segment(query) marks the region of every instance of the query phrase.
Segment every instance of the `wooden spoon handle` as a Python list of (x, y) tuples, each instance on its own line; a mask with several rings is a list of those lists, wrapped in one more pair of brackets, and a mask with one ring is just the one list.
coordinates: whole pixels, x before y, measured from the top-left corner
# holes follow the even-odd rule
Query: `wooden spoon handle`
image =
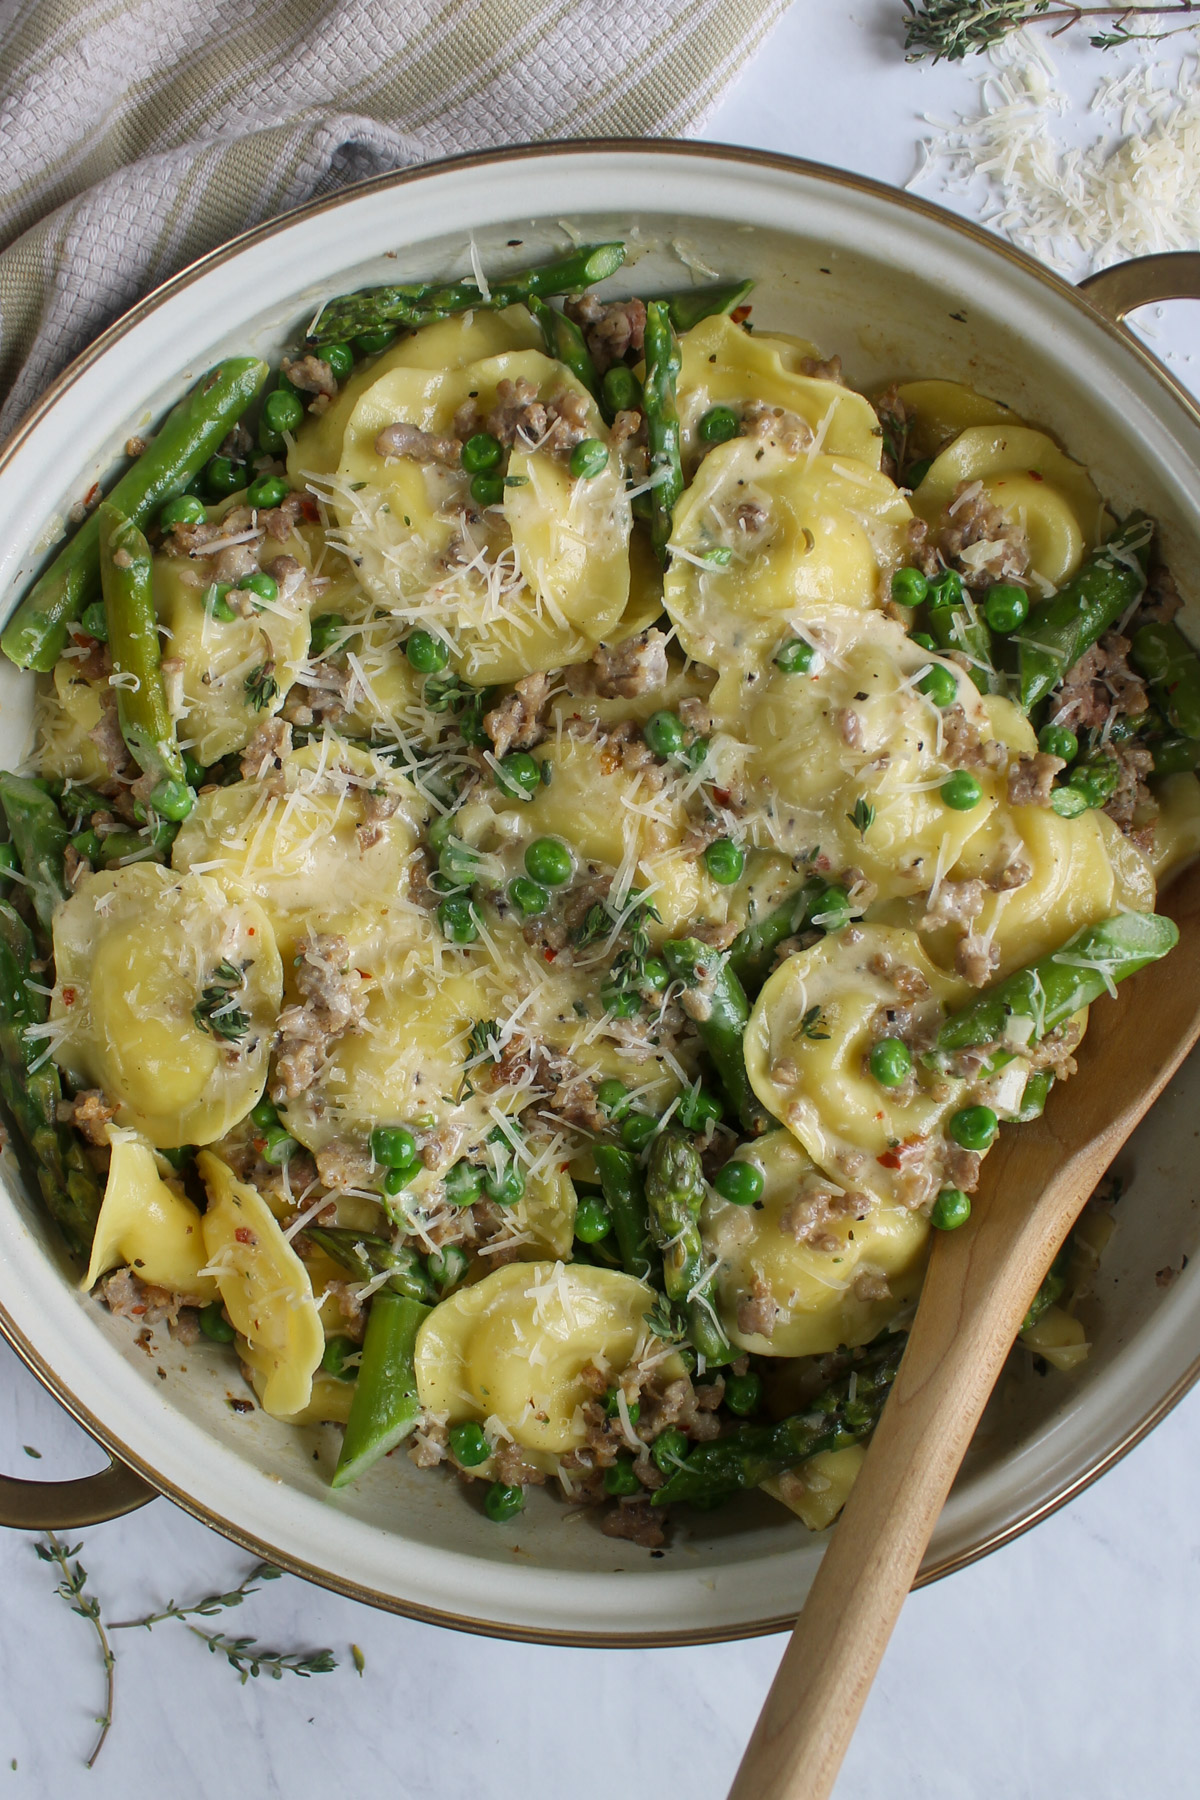
[(1028, 1206), (1044, 1183), (1046, 1147), (1032, 1157), (1029, 1135), (1046, 1135), (1037, 1125), (1001, 1141), (992, 1153), (993, 1161), (1028, 1163), (1037, 1184), (1031, 1192), (1015, 1168), (1004, 1183), (992, 1176), (987, 1206), (978, 1205), (968, 1225), (937, 1240), (909, 1343), (858, 1480), (826, 1552), (732, 1788), (729, 1800), (822, 1800), (830, 1793), (869, 1689), (959, 1465), (1030, 1300), (1095, 1177), (1068, 1164), (1054, 1184), (1070, 1195), (1065, 1209), (1046, 1190), (1041, 1205)]

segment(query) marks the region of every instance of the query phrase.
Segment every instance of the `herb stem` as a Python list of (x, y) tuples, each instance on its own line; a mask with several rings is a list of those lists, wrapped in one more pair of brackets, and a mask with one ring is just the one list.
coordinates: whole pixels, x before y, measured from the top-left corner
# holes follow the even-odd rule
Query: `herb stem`
[(55, 1591), (71, 1605), (73, 1611), (91, 1623), (99, 1642), (105, 1674), (106, 1688), (105, 1711), (95, 1721), (101, 1727), (99, 1736), (86, 1765), (89, 1770), (94, 1767), (113, 1723), (115, 1700), (115, 1656), (103, 1623), (98, 1600), (85, 1592), (87, 1574), (77, 1559), (72, 1569), (70, 1558), (78, 1558), (80, 1545), (73, 1549), (63, 1544), (52, 1530), (47, 1529), (44, 1542), (35, 1544), (36, 1553), (43, 1562), (56, 1564), (63, 1578)]
[(250, 1595), (259, 1591), (256, 1583), (279, 1579), (283, 1572), (272, 1564), (262, 1563), (257, 1565), (236, 1588), (227, 1592), (211, 1594), (192, 1604), (180, 1606), (173, 1598), (163, 1610), (140, 1618), (117, 1622), (108, 1626), (110, 1631), (137, 1628), (151, 1629), (154, 1625), (167, 1619), (185, 1619), (192, 1616), (211, 1617), (221, 1610), (238, 1606)]

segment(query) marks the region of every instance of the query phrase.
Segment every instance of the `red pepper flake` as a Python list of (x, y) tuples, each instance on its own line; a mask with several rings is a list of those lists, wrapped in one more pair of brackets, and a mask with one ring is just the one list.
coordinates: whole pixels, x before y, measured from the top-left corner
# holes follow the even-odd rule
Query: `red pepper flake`
[(72, 986), (65, 986), (62, 991), (62, 999), (64, 1006), (71, 1006), (75, 1003), (77, 996), (77, 990)]
[(1043, 482), (1045, 478), (1042, 474), (1035, 470), (1031, 469), (1027, 471), (1030, 478), (1038, 482)]
[(235, 1231), (235, 1238), (238, 1243), (245, 1245), (252, 1246), (257, 1243), (257, 1238), (253, 1231), (245, 1227), (237, 1227)]
[(557, 951), (548, 947), (543, 953), (545, 962), (551, 963), (555, 961), (557, 956)]
[(252, 938), (255, 934), (256, 928), (252, 927), (247, 927), (247, 935)]
[(722, 806), (727, 806), (731, 803), (732, 797), (731, 793), (726, 789), (714, 787), (713, 792), (714, 797), (718, 804)]
[(746, 303), (735, 307), (729, 315), (732, 323), (739, 325), (744, 323), (749, 317), (752, 311), (752, 304)]
[(84, 498), (84, 506), (89, 509), (93, 507), (99, 498), (101, 490), (99, 484), (95, 483), (88, 491)]
[(893, 1149), (878, 1156), (876, 1160), (882, 1166), (896, 1171), (902, 1167), (902, 1161), (897, 1151)]

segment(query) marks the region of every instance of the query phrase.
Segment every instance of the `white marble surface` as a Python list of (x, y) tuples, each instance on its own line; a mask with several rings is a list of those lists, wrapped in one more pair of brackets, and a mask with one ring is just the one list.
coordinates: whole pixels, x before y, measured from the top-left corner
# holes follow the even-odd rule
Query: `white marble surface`
[[(53, 1573), (36, 1560), (30, 1537), (0, 1532), (0, 1792), (16, 1800), (124, 1797), (133, 1786), (199, 1800), (374, 1790), (415, 1800), (537, 1800), (567, 1791), (577, 1800), (609, 1800), (616, 1788), (721, 1800), (783, 1647), (780, 1639), (666, 1652), (586, 1652), (497, 1643), (412, 1624), (286, 1579), (226, 1617), (229, 1630), (288, 1647), (331, 1645), (343, 1666), (331, 1676), (245, 1685), (177, 1622), (119, 1637), (117, 1722), (95, 1771), (84, 1770), (102, 1685), (88, 1627), (53, 1596)], [(1073, 1504), (1004, 1551), (909, 1600), (836, 1791), (841, 1800), (1114, 1800), (1197, 1791), (1200, 1573), (1200, 1394), (1193, 1394), (1135, 1453)], [(899, 0), (795, 0), (790, 14), (712, 119), (706, 136), (810, 156), (903, 184), (914, 171), (922, 111), (943, 115), (970, 103), (977, 67), (905, 68), (898, 47)], [(109, 1618), (119, 1618), (235, 1583), (249, 1566), (241, 1553), (161, 1500), (127, 1519), (85, 1532), (84, 1559)], [(65, 1477), (98, 1466), (98, 1453), (0, 1345), (0, 1466), (15, 1473)], [(1180, 306), (1147, 323), (1185, 380), (1195, 380), (1200, 321)], [(1061, 45), (1055, 52), (1082, 108), (1100, 71), (1095, 54)], [(355, 1677), (349, 1644), (364, 1650), (366, 1674)], [(43, 1453), (37, 1464), (20, 1454), (27, 1443)]]

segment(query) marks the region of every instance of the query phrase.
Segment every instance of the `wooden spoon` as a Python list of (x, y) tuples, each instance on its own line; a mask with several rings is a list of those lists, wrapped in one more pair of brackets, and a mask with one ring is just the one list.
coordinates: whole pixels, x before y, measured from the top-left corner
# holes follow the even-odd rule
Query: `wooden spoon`
[(1096, 1183), (1200, 1036), (1200, 871), (1197, 865), (1168, 892), (1162, 905), (1182, 929), (1178, 948), (1095, 1006), (1092, 1027), (1080, 1051), (1078, 1076), (1054, 1091), (1042, 1120), (1004, 1132), (988, 1157), (970, 1221), (954, 1232), (937, 1235), (906, 1352), (856, 1483), (828, 1546), (730, 1792), (730, 1800), (824, 1800), (830, 1793), (891, 1632), (976, 1425), (1039, 1283)]

